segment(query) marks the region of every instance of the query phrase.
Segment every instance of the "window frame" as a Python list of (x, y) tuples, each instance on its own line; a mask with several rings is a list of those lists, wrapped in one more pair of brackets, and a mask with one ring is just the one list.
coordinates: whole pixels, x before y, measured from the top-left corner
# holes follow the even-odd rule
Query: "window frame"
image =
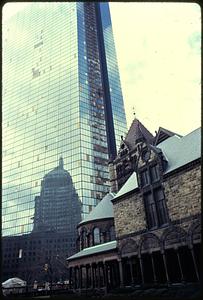
[[(146, 221), (148, 229), (151, 230), (158, 228), (167, 226), (169, 224), (169, 220), (168, 209), (166, 203), (166, 199), (164, 193), (164, 191), (161, 180), (161, 174), (158, 161), (154, 162), (147, 163), (138, 170), (140, 182), (140, 188), (142, 193), (145, 210)], [(158, 199), (157, 195), (160, 190), (163, 195), (162, 199)], [(148, 182), (145, 179), (143, 185), (143, 174), (147, 174)], [(152, 172), (153, 168), (155, 168), (155, 172), (157, 176), (153, 177)], [(151, 200), (147, 199), (147, 195), (151, 195)], [(155, 221), (152, 220), (155, 219)]]
[[(101, 244), (101, 231), (99, 227), (94, 227), (93, 232), (92, 230), (93, 241), (93, 245), (97, 245)], [(99, 242), (94, 241), (97, 239), (95, 238), (100, 238), (98, 240)], [(98, 233), (95, 233), (96, 230), (98, 230)]]

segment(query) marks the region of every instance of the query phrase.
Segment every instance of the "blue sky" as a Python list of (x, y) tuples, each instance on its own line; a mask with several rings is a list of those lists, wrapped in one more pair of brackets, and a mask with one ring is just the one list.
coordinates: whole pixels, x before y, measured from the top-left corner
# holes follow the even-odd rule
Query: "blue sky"
[[(133, 106), (136, 113), (136, 117), (154, 134), (155, 130), (160, 126), (184, 135), (200, 126), (201, 94), (200, 78), (201, 74), (201, 54), (200, 50), (201, 30), (201, 18), (200, 7), (194, 3), (169, 3), (115, 2), (111, 2), (110, 7), (113, 29), (118, 60), (123, 93), (128, 125), (129, 127), (133, 119)], [(26, 2), (8, 4), (4, 7), (3, 14), (3, 18), (7, 18), (25, 5)]]

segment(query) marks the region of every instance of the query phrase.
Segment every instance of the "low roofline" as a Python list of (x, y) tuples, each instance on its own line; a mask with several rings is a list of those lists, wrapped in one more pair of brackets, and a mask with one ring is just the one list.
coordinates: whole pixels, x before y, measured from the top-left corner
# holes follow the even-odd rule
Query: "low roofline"
[[(115, 240), (109, 242), (96, 245), (91, 247), (85, 248), (82, 250), (76, 253), (70, 257), (67, 258), (66, 261), (70, 261), (79, 259), (86, 256), (91, 256), (100, 255), (104, 253), (113, 251), (117, 250), (117, 241)], [(96, 251), (99, 248), (107, 246), (112, 244), (112, 248), (108, 249), (105, 249), (98, 252), (86, 253), (83, 254), (80, 252), (84, 252), (85, 250), (87, 251), (92, 249)], [(82, 254), (80, 255), (79, 255), (80, 253)]]
[(114, 248), (106, 250), (96, 253), (86, 254), (73, 258), (70, 257), (70, 259), (68, 258), (67, 257), (66, 261), (69, 262), (79, 259), (86, 257), (98, 256), (102, 254), (110, 252), (114, 252), (117, 251), (118, 247), (116, 245), (116, 248)]
[(100, 221), (106, 221), (104, 220), (114, 219), (114, 216), (110, 217), (107, 217), (103, 218), (105, 217), (101, 218), (93, 219), (85, 221), (85, 220), (81, 222), (77, 225), (77, 229), (78, 228), (81, 226), (85, 225), (89, 223)]

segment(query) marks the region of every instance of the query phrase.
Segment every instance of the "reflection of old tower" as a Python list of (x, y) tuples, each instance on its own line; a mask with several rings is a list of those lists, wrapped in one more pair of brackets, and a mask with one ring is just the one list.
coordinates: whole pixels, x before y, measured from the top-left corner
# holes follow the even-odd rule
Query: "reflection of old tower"
[(34, 226), (33, 231), (49, 230), (53, 231), (70, 233), (75, 232), (77, 224), (81, 219), (81, 207), (78, 196), (75, 189), (70, 175), (63, 167), (63, 160), (62, 156), (59, 160), (59, 165), (47, 174), (44, 177), (41, 183), (41, 189), (40, 196), (35, 196), (35, 205)]
[[(81, 220), (81, 203), (72, 181), (72, 179), (68, 171), (64, 170), (62, 156), (59, 160), (59, 165), (51, 171), (45, 175), (41, 183), (41, 188), (40, 195), (35, 197), (34, 227), (31, 233), (19, 236), (7, 237), (4, 238), (4, 247), (3, 251), (5, 259), (3, 277), (5, 280), (11, 277), (19, 277), (32, 284), (36, 279), (42, 282), (46, 279), (45, 265), (52, 269), (52, 279), (56, 282), (62, 279), (67, 281), (68, 275), (66, 267), (66, 258), (76, 253), (77, 225)], [(10, 249), (9, 257), (17, 257), (16, 264), (7, 264), (7, 249)]]

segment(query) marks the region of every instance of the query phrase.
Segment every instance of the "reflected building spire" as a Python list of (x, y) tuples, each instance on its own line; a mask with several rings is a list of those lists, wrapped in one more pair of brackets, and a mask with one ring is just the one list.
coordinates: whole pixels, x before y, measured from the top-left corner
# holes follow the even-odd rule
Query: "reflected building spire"
[(64, 168), (64, 165), (63, 158), (64, 157), (60, 156), (59, 161), (59, 168), (62, 169)]
[(58, 232), (65, 232), (68, 234), (72, 234), (76, 239), (76, 229), (77, 225), (81, 220), (81, 204), (77, 193), (74, 186), (71, 176), (68, 171), (64, 169), (64, 164), (62, 156), (60, 156), (59, 161), (59, 165), (45, 175), (41, 183), (41, 187), (40, 196), (35, 197), (35, 207), (34, 222), (34, 226), (33, 230), (34, 232), (43, 230), (43, 228), (47, 230), (54, 230)]

